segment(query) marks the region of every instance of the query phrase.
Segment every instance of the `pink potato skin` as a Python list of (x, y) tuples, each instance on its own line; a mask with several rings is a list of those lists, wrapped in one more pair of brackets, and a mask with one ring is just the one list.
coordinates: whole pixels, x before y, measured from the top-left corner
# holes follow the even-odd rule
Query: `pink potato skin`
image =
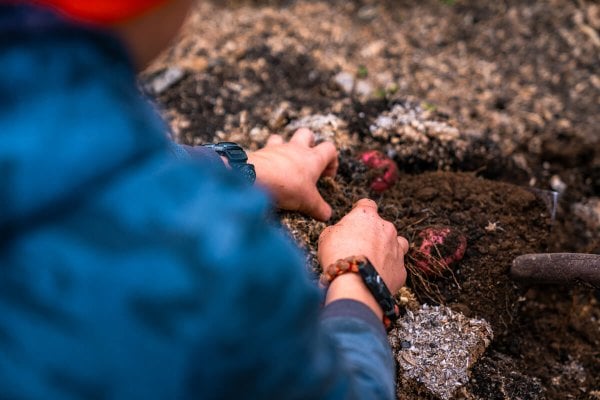
[(387, 190), (394, 185), (398, 178), (398, 169), (396, 164), (393, 160), (376, 150), (370, 150), (363, 153), (359, 156), (360, 161), (370, 168), (378, 169), (382, 169), (383, 173), (375, 178), (371, 184), (370, 187), (374, 192), (381, 193)]
[(424, 229), (418, 233), (416, 243), (416, 253), (414, 263), (419, 269), (428, 274), (435, 274), (443, 271), (462, 259), (465, 253), (467, 244), (465, 235), (450, 227), (444, 226), (432, 226)]

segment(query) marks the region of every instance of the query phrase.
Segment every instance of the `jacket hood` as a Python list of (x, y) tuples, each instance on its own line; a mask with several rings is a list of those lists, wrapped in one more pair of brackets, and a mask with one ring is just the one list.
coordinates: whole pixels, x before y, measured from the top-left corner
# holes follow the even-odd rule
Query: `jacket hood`
[(42, 216), (51, 215), (54, 209), (73, 206), (89, 187), (96, 185), (122, 166), (165, 146), (165, 129), (152, 106), (142, 98), (135, 84), (135, 74), (123, 47), (112, 36), (68, 23), (48, 12), (22, 6), (0, 6), (0, 129), (0, 232), (4, 236), (6, 232)]

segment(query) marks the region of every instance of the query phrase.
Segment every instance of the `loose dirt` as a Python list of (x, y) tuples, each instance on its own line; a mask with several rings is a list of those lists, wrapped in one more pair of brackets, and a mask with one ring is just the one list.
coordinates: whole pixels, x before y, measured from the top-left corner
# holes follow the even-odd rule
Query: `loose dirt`
[[(465, 257), (450, 271), (435, 277), (425, 277), (412, 267), (408, 285), (421, 303), (442, 304), (469, 317), (487, 319), (495, 333), (493, 342), (472, 369), (470, 380), (457, 396), (474, 399), (600, 399), (600, 291), (584, 284), (555, 286), (517, 285), (507, 275), (513, 258), (530, 252), (568, 251), (600, 253), (600, 112), (600, 5), (592, 1), (418, 1), (302, 1), (232, 1), (199, 3), (175, 46), (141, 76), (142, 82), (149, 83), (176, 67), (182, 75), (168, 87), (153, 92), (171, 126), (175, 139), (189, 144), (233, 139), (252, 150), (261, 147), (270, 133), (291, 133), (293, 127), (308, 125), (317, 131), (320, 139), (333, 140), (339, 148), (341, 164), (338, 177), (321, 181), (320, 190), (334, 208), (333, 223), (343, 216), (358, 198), (369, 196), (378, 202), (382, 215), (394, 223), (399, 232), (411, 239), (426, 226), (445, 225), (461, 231), (468, 238)], [(369, 191), (370, 182), (379, 171), (370, 171), (358, 161), (358, 154), (367, 149), (376, 149), (393, 158), (402, 174), (395, 186), (380, 195)], [(314, 258), (318, 236), (325, 225), (296, 214), (281, 213), (281, 219), (301, 246), (307, 250), (307, 264), (316, 275), (320, 270)], [(548, 207), (531, 188), (560, 191), (556, 220), (552, 221)], [(399, 389), (401, 399), (421, 399), (429, 397), (408, 383)]]

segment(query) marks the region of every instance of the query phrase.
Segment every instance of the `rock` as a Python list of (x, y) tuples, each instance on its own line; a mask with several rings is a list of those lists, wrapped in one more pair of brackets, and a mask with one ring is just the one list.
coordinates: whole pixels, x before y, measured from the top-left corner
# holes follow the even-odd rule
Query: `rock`
[(274, 131), (281, 129), (286, 123), (289, 117), (289, 110), (291, 107), (290, 102), (284, 101), (273, 111), (269, 119), (268, 123), (268, 127)]
[(382, 40), (376, 40), (371, 42), (367, 45), (367, 46), (362, 49), (361, 48), (360, 54), (361, 56), (367, 58), (371, 58), (379, 56), (386, 47), (386, 41)]
[(370, 82), (369, 82), (365, 80), (359, 80), (356, 85), (355, 90), (356, 95), (363, 98), (370, 98), (374, 91), (373, 87)]
[(595, 197), (583, 202), (575, 203), (572, 207), (574, 214), (582, 220), (591, 231), (600, 230), (600, 198)]
[(159, 95), (178, 82), (185, 76), (185, 72), (182, 68), (176, 67), (170, 67), (165, 69), (143, 84), (145, 90), (149, 92), (154, 95)]
[[(443, 400), (451, 399), (460, 387), (464, 387), (469, 381), (470, 369), (484, 352), (493, 338), (493, 332), (488, 322), (481, 319), (470, 319), (446, 306), (436, 306), (422, 305), (420, 309), (413, 312), (408, 310), (398, 323), (398, 326), (390, 331), (389, 337), (399, 368), (399, 387), (406, 384), (425, 391), (430, 395)], [(408, 341), (412, 345), (407, 348)]]
[(347, 72), (340, 72), (333, 77), (334, 81), (346, 94), (350, 95), (353, 93), (355, 82), (354, 76)]
[(567, 188), (567, 184), (557, 175), (553, 175), (550, 180), (550, 184), (551, 188), (560, 194), (564, 192)]
[(337, 148), (341, 150), (358, 145), (358, 139), (355, 135), (351, 135), (348, 130), (347, 123), (336, 116), (332, 114), (323, 115), (319, 114), (315, 114), (295, 120), (286, 126), (285, 130), (289, 135), (298, 129), (303, 127), (311, 129), (315, 134), (315, 138), (317, 143), (324, 141), (330, 141), (336, 144)]
[(587, 11), (586, 16), (589, 23), (594, 29), (599, 30), (600, 30), (600, 5), (595, 4), (597, 5), (589, 5)]
[(370, 21), (378, 17), (378, 11), (376, 7), (376, 6), (369, 5), (365, 5), (358, 10), (357, 14), (358, 18), (364, 21)]

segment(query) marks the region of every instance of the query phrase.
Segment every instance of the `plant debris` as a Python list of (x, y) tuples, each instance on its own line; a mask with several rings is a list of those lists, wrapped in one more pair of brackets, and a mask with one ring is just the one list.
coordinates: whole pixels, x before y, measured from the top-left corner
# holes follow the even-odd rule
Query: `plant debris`
[(470, 319), (446, 306), (430, 306), (426, 304), (416, 311), (408, 310), (389, 334), (389, 339), (395, 351), (395, 357), (400, 368), (398, 385), (417, 386), (421, 385), (433, 395), (444, 400), (451, 399), (456, 391), (468, 383), (470, 369), (490, 344), (493, 338), (491, 326), (483, 319)]
[(439, 168), (449, 167), (446, 161), (452, 159), (458, 161), (464, 160), (466, 151), (469, 146), (469, 140), (456, 128), (444, 121), (434, 120), (436, 114), (430, 110), (423, 110), (420, 104), (408, 101), (394, 105), (390, 110), (378, 115), (369, 127), (370, 132), (373, 137), (385, 143), (388, 154), (392, 154), (401, 160), (418, 157), (423, 162), (434, 164)]

